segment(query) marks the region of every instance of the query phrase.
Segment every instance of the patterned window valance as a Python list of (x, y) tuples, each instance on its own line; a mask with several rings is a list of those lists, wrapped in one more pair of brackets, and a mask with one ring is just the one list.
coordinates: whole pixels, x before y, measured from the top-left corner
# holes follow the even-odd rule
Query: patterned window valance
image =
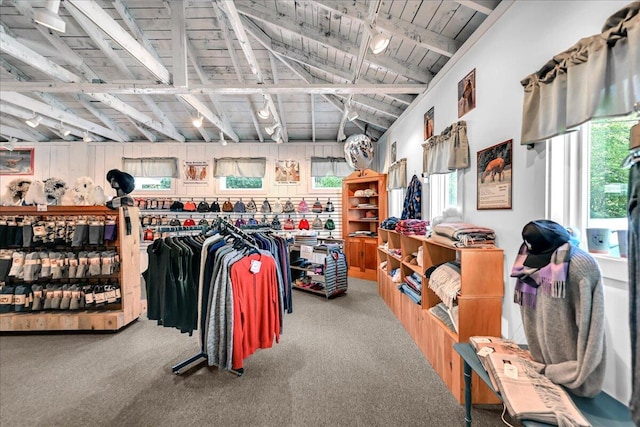
[(407, 188), (406, 158), (402, 158), (389, 166), (387, 180), (387, 186), (388, 190), (403, 188)]
[(214, 159), (214, 177), (225, 177), (230, 176), (241, 177), (262, 178), (265, 176), (266, 166), (266, 158), (252, 158), (247, 157), (243, 158), (220, 158)]
[(428, 176), (432, 174), (446, 174), (455, 170), (469, 167), (469, 145), (467, 135), (466, 121), (458, 121), (445, 129), (440, 135), (436, 135), (428, 139), (423, 145), (423, 176)]
[(521, 83), (524, 89), (523, 116), (521, 138), (521, 144), (530, 144), (543, 141), (566, 132), (592, 119), (630, 114), (633, 110), (634, 102), (640, 101), (640, 2), (635, 1), (610, 17), (606, 22), (602, 33), (584, 38), (569, 49), (556, 55), (539, 70), (523, 79)]
[(316, 177), (332, 176), (341, 177), (347, 177), (353, 170), (348, 164), (344, 158), (336, 157), (311, 157), (311, 176)]
[(157, 178), (166, 177), (179, 178), (177, 158), (173, 157), (134, 158), (130, 158), (122, 157), (123, 167), (123, 171), (138, 177), (153, 177)]

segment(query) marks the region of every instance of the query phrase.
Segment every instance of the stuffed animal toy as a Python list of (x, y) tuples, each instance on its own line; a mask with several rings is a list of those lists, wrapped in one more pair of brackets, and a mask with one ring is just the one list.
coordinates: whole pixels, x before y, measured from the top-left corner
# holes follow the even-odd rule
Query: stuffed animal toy
[(441, 223), (449, 223), (464, 222), (461, 213), (456, 207), (451, 207), (444, 210), (442, 216), (434, 217), (431, 223), (432, 226)]
[(42, 205), (46, 204), (47, 200), (45, 192), (45, 186), (44, 182), (38, 180), (34, 180), (31, 184), (25, 196), (24, 201), (26, 205)]
[(6, 190), (1, 199), (1, 204), (7, 206), (20, 206), (25, 204), (24, 199), (27, 193), (32, 182), (32, 180), (27, 178), (18, 178), (9, 182), (7, 186)]
[(92, 206), (100, 203), (104, 197), (103, 195), (104, 191), (98, 186), (94, 185), (93, 180), (87, 176), (77, 178), (74, 186), (70, 190), (65, 192), (61, 204), (65, 205), (88, 206)]
[(67, 184), (62, 180), (58, 178), (50, 177), (44, 181), (44, 192), (46, 196), (46, 205), (60, 205), (63, 197), (68, 189)]

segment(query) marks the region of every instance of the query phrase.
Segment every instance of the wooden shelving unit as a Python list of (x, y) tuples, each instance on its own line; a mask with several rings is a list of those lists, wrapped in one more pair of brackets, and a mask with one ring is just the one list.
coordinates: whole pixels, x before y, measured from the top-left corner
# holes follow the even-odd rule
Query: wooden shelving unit
[[(501, 336), (501, 310), (504, 291), (503, 276), (503, 251), (498, 248), (454, 248), (433, 241), (423, 236), (406, 236), (393, 231), (380, 229), (378, 233), (377, 259), (378, 263), (378, 291), (382, 298), (398, 318), (455, 397), (461, 404), (464, 400), (463, 361), (453, 349), (453, 344), (467, 341), (470, 336), (478, 335)], [(428, 310), (442, 301), (428, 286), (428, 280), (424, 274), (429, 267), (457, 259), (461, 265), (461, 291), (457, 299), (459, 308), (458, 332), (453, 331)], [(402, 281), (414, 272), (422, 277), (422, 298), (420, 306), (398, 290), (399, 283), (392, 282), (390, 272), (399, 267)], [(479, 404), (499, 403), (497, 399), (484, 383), (474, 378), (472, 401)], [(422, 247), (422, 267), (410, 262), (411, 254), (418, 252), (418, 247)], [(393, 253), (395, 249), (400, 249), (400, 256)], [(384, 261), (388, 262), (385, 268), (379, 266)]]
[[(140, 249), (139, 213), (138, 208), (128, 207), (132, 228), (131, 235), (126, 235), (124, 215), (122, 208), (117, 215), (118, 229), (117, 239), (113, 244), (119, 255), (120, 261), (120, 269), (117, 279), (120, 285), (121, 297), (121, 302), (104, 308), (75, 311), (47, 311), (12, 313), (0, 314), (0, 332), (17, 331), (93, 330), (103, 330), (116, 331), (137, 319), (142, 311), (140, 280)], [(0, 207), (0, 216), (55, 216), (59, 217), (85, 215), (113, 215), (117, 212), (101, 206), (48, 206), (46, 211), (38, 211), (34, 205), (23, 207)]]
[[(342, 198), (342, 237), (345, 241), (345, 251), (349, 268), (348, 276), (369, 280), (376, 280), (377, 273), (376, 254), (377, 238), (376, 234), (380, 223), (387, 217), (387, 206), (386, 175), (367, 169), (362, 171), (357, 171), (343, 179)], [(365, 190), (372, 191), (375, 195), (366, 196), (356, 195)], [(367, 212), (374, 216), (367, 219)]]

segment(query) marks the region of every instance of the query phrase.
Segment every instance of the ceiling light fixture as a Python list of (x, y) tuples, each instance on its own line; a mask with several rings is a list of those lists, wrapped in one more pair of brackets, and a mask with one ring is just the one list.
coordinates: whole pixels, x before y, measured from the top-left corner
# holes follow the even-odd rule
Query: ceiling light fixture
[(63, 137), (69, 136), (71, 132), (68, 128), (64, 127), (62, 121), (58, 127), (58, 129)]
[(8, 141), (1, 144), (1, 147), (9, 151), (13, 151), (15, 148), (15, 143), (18, 141), (17, 138), (13, 137), (9, 137)]
[(85, 143), (92, 142), (93, 140), (88, 132), (89, 131), (84, 131), (83, 136), (83, 140)]
[(279, 143), (283, 142), (281, 136), (281, 132), (279, 127), (278, 129), (276, 129), (272, 136), (271, 135), (272, 140), (279, 144)]
[(272, 135), (280, 128), (280, 124), (281, 123), (277, 122), (271, 126), (266, 126), (265, 129), (268, 135)]
[(224, 134), (221, 130), (219, 134), (220, 139), (219, 141), (220, 145), (225, 146), (227, 145), (227, 142), (224, 137)]
[(38, 127), (42, 119), (42, 116), (33, 114), (35, 115), (34, 116), (26, 120), (25, 121), (26, 124), (31, 127), (34, 128)]
[(66, 24), (58, 15), (60, 0), (47, 0), (45, 5), (45, 9), (41, 9), (34, 12), (34, 21), (44, 26), (52, 29), (61, 33), (65, 33), (66, 28)]
[(354, 106), (350, 106), (347, 111), (347, 118), (349, 121), (353, 121), (357, 119), (359, 115), (357, 111), (352, 107)]
[(373, 54), (377, 55), (385, 50), (389, 44), (390, 40), (390, 37), (378, 31), (373, 23), (367, 21), (364, 25), (371, 38), (369, 46)]
[(258, 111), (257, 114), (261, 119), (267, 119), (270, 117), (271, 113), (269, 109), (268, 101), (265, 95), (264, 98), (264, 103), (263, 108)]
[(199, 113), (197, 117), (193, 119), (192, 123), (196, 128), (200, 128), (202, 126), (203, 122), (203, 118)]

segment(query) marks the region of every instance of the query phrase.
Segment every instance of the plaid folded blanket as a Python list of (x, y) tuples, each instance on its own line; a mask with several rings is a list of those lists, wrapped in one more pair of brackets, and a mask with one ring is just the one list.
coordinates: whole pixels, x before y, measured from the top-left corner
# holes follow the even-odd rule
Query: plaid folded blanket
[(474, 242), (479, 241), (495, 240), (495, 232), (493, 229), (462, 222), (452, 222), (450, 223), (441, 223), (433, 226), (433, 230), (436, 234), (447, 237), (455, 241), (458, 241), (462, 243), (466, 246), (471, 246)]

